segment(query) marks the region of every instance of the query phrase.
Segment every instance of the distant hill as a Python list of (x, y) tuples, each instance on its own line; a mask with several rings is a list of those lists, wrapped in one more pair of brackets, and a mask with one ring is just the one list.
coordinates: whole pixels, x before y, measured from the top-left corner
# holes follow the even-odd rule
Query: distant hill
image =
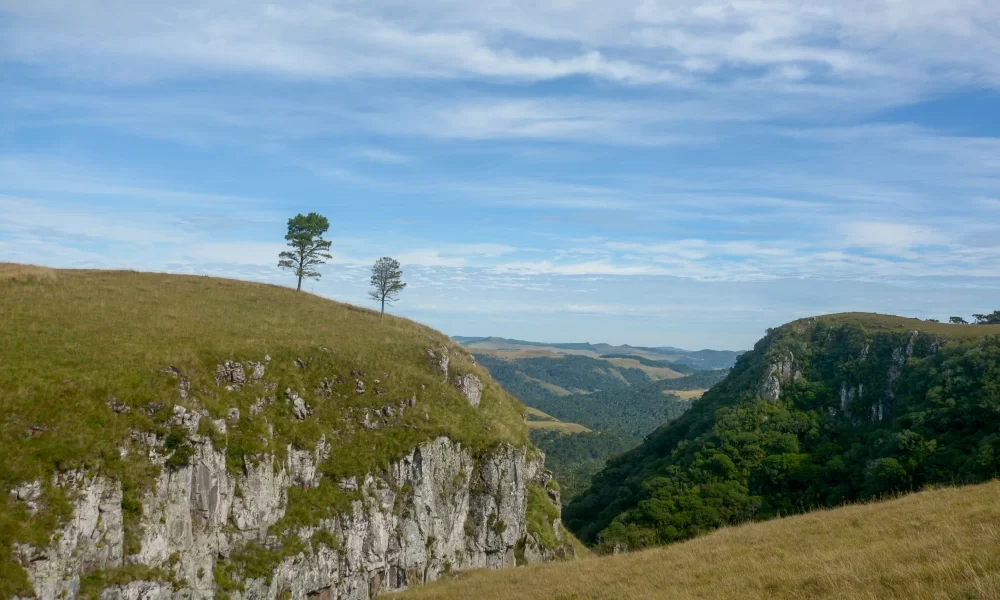
[(667, 346), (661, 347), (649, 347), (625, 345), (613, 345), (605, 343), (556, 343), (538, 342), (496, 337), (483, 337), (453, 336), (453, 340), (476, 352), (522, 353), (518, 356), (535, 356), (543, 354), (560, 355), (573, 354), (599, 358), (605, 355), (639, 356), (646, 359), (680, 365), (686, 365), (698, 370), (706, 370), (730, 368), (742, 351), (716, 350), (707, 349), (692, 351)]
[[(1000, 466), (1000, 325), (950, 325), (874, 314), (841, 314), (800, 320), (772, 330), (738, 361), (726, 378), (703, 395), (682, 416), (651, 433), (640, 447), (613, 459), (588, 490), (564, 508), (564, 520), (583, 540), (606, 548), (639, 548), (699, 536), (714, 528), (860, 500), (878, 498), (931, 485), (979, 482), (999, 476)], [(554, 406), (545, 411), (564, 418)]]
[(589, 486), (590, 478), (602, 468), (607, 459), (637, 445), (647, 433), (682, 414), (698, 396), (725, 376), (726, 370), (697, 371), (687, 366), (652, 360), (636, 354), (607, 354), (597, 358), (576, 354), (534, 356), (497, 352), (477, 353), (473, 355), (502, 386), (524, 403), (548, 417), (545, 422), (529, 415), (532, 441), (550, 457), (555, 457), (548, 465), (564, 489), (564, 498), (571, 499)]

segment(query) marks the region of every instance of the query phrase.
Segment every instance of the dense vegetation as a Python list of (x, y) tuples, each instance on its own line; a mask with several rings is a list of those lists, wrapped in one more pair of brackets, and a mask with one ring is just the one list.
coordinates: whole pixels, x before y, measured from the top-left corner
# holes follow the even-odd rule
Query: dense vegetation
[[(710, 390), (684, 415), (650, 435), (642, 446), (611, 461), (589, 490), (564, 509), (565, 522), (585, 541), (610, 549), (617, 546), (637, 548), (693, 537), (717, 527), (920, 488), (928, 485), (987, 481), (1000, 471), (1000, 327), (949, 325), (873, 315), (834, 315), (799, 321), (772, 331), (739, 360), (727, 378)], [(781, 384), (778, 399), (762, 398), (777, 392), (774, 382)]]
[[(619, 369), (643, 383), (625, 386), (619, 378), (609, 381), (602, 375), (614, 366), (605, 361), (581, 356), (505, 359), (488, 354), (476, 354), (477, 358), (506, 389), (526, 404), (565, 422), (579, 424), (596, 431), (579, 433), (551, 430), (534, 430), (531, 437), (533, 442), (546, 453), (547, 463), (564, 489), (564, 498), (571, 499), (588, 487), (591, 477), (603, 467), (608, 458), (631, 448), (641, 442), (643, 436), (683, 413), (692, 403), (668, 392), (707, 389), (725, 377), (725, 370), (697, 371), (686, 377), (653, 381), (639, 369)], [(567, 394), (557, 383), (575, 387), (612, 384), (612, 389), (586, 394)], [(665, 364), (635, 355), (614, 354), (602, 358), (626, 358), (657, 369)]]
[(622, 453), (636, 446), (640, 440), (634, 437), (615, 430), (577, 433), (567, 433), (551, 430), (538, 429), (530, 431), (530, 438), (533, 444), (544, 452), (546, 457), (545, 464), (554, 474), (562, 489), (563, 502), (570, 500), (589, 488), (592, 477), (601, 471), (609, 458)]
[[(435, 370), (426, 351), (452, 345), (445, 336), (413, 322), (338, 303), (280, 287), (201, 277), (101, 271), (62, 271), (0, 264), (0, 458), (0, 598), (30, 593), (25, 573), (12, 554), (14, 541), (45, 547), (60, 521), (69, 517), (68, 491), (52, 483), (53, 474), (75, 469), (119, 479), (124, 487), (125, 537), (128, 554), (134, 553), (142, 505), (139, 499), (160, 471), (146, 459), (147, 451), (131, 438), (131, 430), (159, 435), (169, 455), (165, 469), (186, 465), (194, 451), (183, 433), (169, 424), (177, 404), (219, 420), (236, 408), (244, 416), (221, 433), (205, 418), (203, 434), (225, 448), (230, 469), (241, 469), (246, 457), (272, 450), (280, 457), (288, 446), (313, 449), (321, 435), (337, 436), (329, 459), (317, 466), (325, 481), (379, 470), (423, 442), (445, 435), (478, 452), (502, 443), (529, 444), (521, 407), (463, 353), (453, 352), (450, 374), (476, 373), (484, 383), (482, 402), (475, 409)], [(346, 494), (333, 484), (290, 492), (285, 524), (304, 524), (337, 511)], [(266, 369), (266, 379), (248, 379), (228, 392), (216, 377), (218, 365), (228, 360), (257, 361)], [(415, 397), (414, 406), (396, 413), (397, 420), (373, 431), (361, 426), (359, 416), (368, 410), (400, 405)], [(24, 503), (9, 499), (8, 491), (35, 479), (44, 482), (39, 512), (30, 514)], [(308, 400), (312, 416), (299, 420), (281, 390), (299, 390)], [(271, 398), (251, 411), (258, 398)]]
[(607, 359), (612, 359), (617, 358), (634, 360), (645, 366), (661, 368), (668, 368), (678, 373), (685, 374), (695, 373), (699, 370), (687, 364), (662, 360), (654, 360), (640, 355), (620, 353), (609, 353), (607, 354), (602, 354), (600, 358)]
[[(560, 357), (534, 357), (509, 360), (495, 357), (488, 354), (476, 354), (476, 358), (486, 367), (494, 377), (513, 393), (515, 387), (520, 390), (536, 386), (543, 393), (549, 391), (537, 382), (544, 382), (568, 391), (579, 390), (587, 392), (627, 388), (631, 385), (640, 385), (654, 381), (645, 371), (637, 368), (616, 367), (607, 361), (579, 355), (568, 355)], [(538, 394), (537, 390), (526, 395)]]
[(595, 393), (565, 396), (549, 395), (537, 395), (523, 402), (563, 421), (578, 423), (594, 430), (616, 430), (635, 437), (641, 438), (663, 424), (677, 417), (689, 408), (692, 403), (668, 392), (673, 391), (701, 389), (710, 387), (725, 376), (725, 371), (706, 371), (676, 379), (664, 380), (644, 385)]
[(980, 485), (930, 490), (883, 502), (854, 505), (766, 522), (727, 528), (693, 540), (649, 550), (590, 560), (530, 566), (518, 569), (478, 571), (387, 596), (393, 600), (615, 600), (624, 599), (669, 600), (711, 599), (716, 600), (911, 600), (915, 599), (998, 600), (1000, 591), (1000, 481)]

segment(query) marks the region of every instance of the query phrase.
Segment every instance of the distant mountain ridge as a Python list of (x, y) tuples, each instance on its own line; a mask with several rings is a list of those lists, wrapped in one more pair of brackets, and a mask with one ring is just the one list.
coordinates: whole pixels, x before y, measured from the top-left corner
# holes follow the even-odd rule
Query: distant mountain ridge
[(475, 352), (496, 351), (539, 351), (549, 351), (555, 354), (583, 354), (598, 358), (608, 355), (628, 355), (683, 365), (687, 365), (699, 370), (708, 370), (724, 368), (731, 368), (742, 351), (705, 349), (699, 350), (687, 350), (669, 346), (654, 347), (582, 342), (576, 343), (549, 343), (490, 336), (453, 336), (452, 339)]

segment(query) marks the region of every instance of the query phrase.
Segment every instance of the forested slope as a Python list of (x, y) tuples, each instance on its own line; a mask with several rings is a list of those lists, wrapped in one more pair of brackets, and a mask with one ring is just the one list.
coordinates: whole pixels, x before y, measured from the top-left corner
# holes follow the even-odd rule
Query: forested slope
[(705, 394), (686, 414), (650, 435), (640, 447), (611, 461), (586, 492), (565, 508), (564, 519), (586, 541), (604, 546), (637, 548), (688, 538), (721, 526), (920, 488), (933, 483), (967, 483), (991, 479), (1000, 468), (1000, 327), (948, 325), (878, 315), (850, 314), (800, 320), (769, 332), (749, 353), (742, 355), (728, 377)]

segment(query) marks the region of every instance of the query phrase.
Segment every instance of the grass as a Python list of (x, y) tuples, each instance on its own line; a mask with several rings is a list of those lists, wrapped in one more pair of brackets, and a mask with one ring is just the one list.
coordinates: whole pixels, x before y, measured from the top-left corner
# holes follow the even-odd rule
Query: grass
[(585, 433), (592, 430), (580, 424), (558, 421), (529, 421), (527, 424), (530, 430), (551, 430), (558, 431), (562, 433)]
[(639, 369), (645, 372), (649, 377), (655, 381), (683, 377), (684, 375), (666, 367), (656, 367), (647, 365), (642, 363), (637, 360), (628, 358), (605, 358), (601, 359), (609, 362), (618, 367)]
[(557, 396), (568, 396), (573, 394), (573, 392), (555, 384), (531, 377), (519, 372), (518, 374), (526, 381), (536, 384), (549, 392)]
[(874, 313), (855, 313), (840, 313), (821, 316), (817, 318), (832, 325), (848, 322), (860, 323), (869, 331), (897, 332), (918, 330), (956, 339), (970, 339), (982, 337), (986, 335), (1000, 335), (1000, 325), (967, 325), (931, 322), (917, 319)]
[(663, 395), (676, 396), (678, 399), (686, 401), (691, 400), (695, 400), (701, 397), (707, 390), (705, 389), (697, 389), (693, 390), (663, 390)]
[(580, 433), (592, 431), (590, 429), (582, 425), (575, 423), (563, 422), (544, 412), (531, 407), (525, 407), (525, 412), (528, 417), (527, 425), (530, 430), (553, 430), (565, 433)]
[(845, 600), (902, 600), (939, 598), (1000, 600), (1000, 481), (976, 486), (930, 490), (879, 503), (854, 505), (782, 519), (721, 530), (691, 541), (642, 552), (554, 564), (528, 566), (512, 570), (471, 572), (388, 597), (401, 600), (513, 599), (530, 600), (748, 599), (791, 600), (819, 598)]
[(5, 282), (50, 282), (56, 279), (56, 271), (52, 268), (30, 265), (25, 265), (10, 263), (0, 263), (0, 283)]
[[(76, 468), (122, 480), (130, 506), (142, 506), (135, 502), (159, 471), (136, 452), (120, 457), (132, 430), (150, 431), (169, 439), (167, 421), (176, 403), (222, 419), (230, 408), (238, 408), (243, 418), (218, 440), (227, 446), (227, 462), (235, 472), (242, 468), (244, 457), (275, 449), (280, 454), (287, 444), (312, 449), (322, 434), (334, 444), (330, 459), (319, 468), (331, 478), (380, 470), (424, 441), (445, 435), (477, 452), (505, 442), (524, 447), (528, 440), (521, 407), (462, 352), (452, 353), (450, 374), (477, 373), (484, 384), (482, 403), (475, 409), (433, 368), (427, 349), (458, 348), (446, 336), (411, 321), (336, 302), (281, 287), (214, 278), (116, 271), (60, 270), (4, 264), (0, 270), (0, 457), (0, 598), (25, 591), (26, 579), (10, 554), (13, 540), (43, 545), (69, 510), (65, 492), (48, 484), (53, 473)], [(265, 376), (276, 388), (257, 381), (230, 393), (215, 382), (216, 366), (227, 360), (262, 361), (269, 355)], [(415, 395), (418, 401), (391, 425), (369, 432), (358, 424), (364, 410), (400, 405)], [(21, 483), (38, 479), (45, 481), (43, 510), (30, 517), (22, 504), (8, 500), (8, 491)], [(299, 392), (315, 413), (305, 420), (295, 419), (282, 394), (286, 388)], [(170, 367), (190, 380), (190, 398), (181, 399), (177, 379)], [(181, 466), (190, 450), (176, 439), (172, 466)], [(270, 396), (276, 399), (254, 418), (249, 408), (257, 398)], [(275, 443), (267, 444), (267, 424), (274, 426)], [(357, 380), (365, 382), (366, 394), (354, 393)], [(126, 519), (134, 526), (141, 514)], [(126, 539), (136, 538), (127, 526)], [(302, 497), (306, 506), (317, 499)], [(315, 390), (327, 384), (325, 395)]]

